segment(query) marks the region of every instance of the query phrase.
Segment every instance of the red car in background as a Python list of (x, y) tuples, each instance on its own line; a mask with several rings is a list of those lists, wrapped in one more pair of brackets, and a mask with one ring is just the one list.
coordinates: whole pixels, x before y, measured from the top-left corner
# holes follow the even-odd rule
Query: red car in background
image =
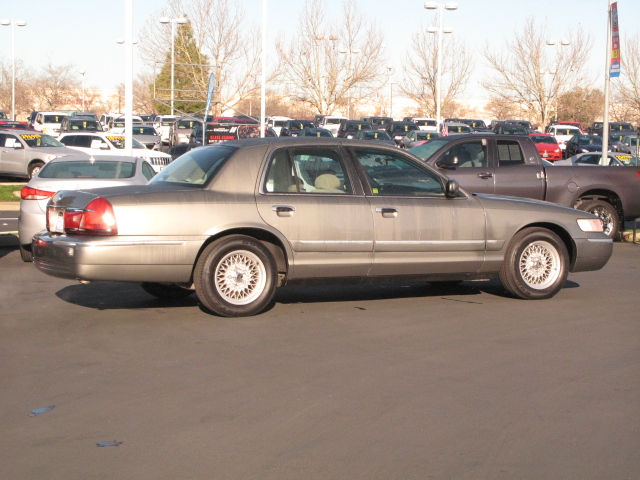
[(543, 159), (553, 162), (553, 161), (562, 160), (562, 152), (556, 138), (552, 135), (549, 134), (533, 133), (530, 136)]
[(6, 128), (18, 129), (25, 130), (23, 129), (31, 130), (31, 129), (27, 123), (15, 121), (5, 120), (0, 120), (0, 129), (8, 129)]

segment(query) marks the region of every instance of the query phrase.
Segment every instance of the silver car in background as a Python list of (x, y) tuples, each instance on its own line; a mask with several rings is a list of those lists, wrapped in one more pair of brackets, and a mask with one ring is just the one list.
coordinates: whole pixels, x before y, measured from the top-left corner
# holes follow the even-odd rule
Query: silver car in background
[(371, 142), (333, 138), (297, 137), (238, 140), (193, 149), (175, 160), (145, 185), (56, 193), (48, 204), (48, 231), (37, 234), (33, 241), (34, 265), (48, 275), (87, 282), (101, 280), (139, 283), (146, 292), (162, 298), (180, 298), (195, 292), (204, 308), (223, 317), (259, 314), (273, 303), (277, 286), (344, 282), (368, 283), (402, 281), (452, 282), (499, 277), (509, 294), (522, 299), (546, 299), (561, 291), (569, 273), (601, 269), (612, 255), (613, 241), (604, 234), (601, 219), (589, 213), (538, 201), (493, 195), (467, 193), (416, 157), (400, 149)]
[(138, 157), (97, 155), (90, 157), (76, 152), (76, 154), (54, 159), (44, 166), (37, 176), (31, 179), (21, 190), (21, 196), (18, 227), (21, 256), (24, 261), (29, 262), (33, 260), (31, 249), (31, 244), (34, 234), (46, 228), (46, 207), (50, 198), (59, 190), (76, 190), (100, 187), (127, 185), (144, 185), (156, 174), (148, 160)]

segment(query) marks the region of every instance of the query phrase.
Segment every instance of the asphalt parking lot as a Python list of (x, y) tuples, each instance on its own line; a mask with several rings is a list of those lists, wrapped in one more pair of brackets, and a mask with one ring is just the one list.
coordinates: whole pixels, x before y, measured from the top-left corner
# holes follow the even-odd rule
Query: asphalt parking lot
[(525, 301), (508, 298), (498, 282), (468, 282), (444, 292), (419, 284), (366, 287), (329, 287), (280, 290), (274, 308), (256, 317), (237, 319), (216, 318), (201, 311), (195, 297), (171, 305), (149, 296), (134, 285), (101, 282), (87, 285), (45, 276), (21, 261), (16, 247), (0, 248), (0, 351), (1, 479), (216, 479), (582, 479), (632, 479), (640, 473), (640, 398), (639, 245), (617, 242), (612, 260), (602, 271), (572, 274), (561, 294), (548, 301)]

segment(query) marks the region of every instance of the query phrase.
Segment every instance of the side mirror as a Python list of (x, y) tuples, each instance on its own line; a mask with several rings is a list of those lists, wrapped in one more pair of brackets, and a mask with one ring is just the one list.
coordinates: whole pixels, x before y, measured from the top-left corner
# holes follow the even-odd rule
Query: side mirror
[(455, 168), (459, 163), (459, 159), (457, 156), (453, 155), (446, 155), (439, 160), (435, 162), (435, 165), (440, 168)]
[(445, 189), (445, 196), (448, 198), (454, 198), (458, 196), (459, 192), (459, 184), (457, 180), (451, 179), (449, 179), (446, 184)]

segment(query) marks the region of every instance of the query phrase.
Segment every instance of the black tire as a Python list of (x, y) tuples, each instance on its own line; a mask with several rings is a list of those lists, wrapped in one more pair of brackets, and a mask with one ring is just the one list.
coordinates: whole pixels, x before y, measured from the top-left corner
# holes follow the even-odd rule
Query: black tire
[(40, 170), (44, 165), (44, 163), (42, 162), (35, 162), (30, 165), (29, 164), (28, 173), (30, 179), (36, 176)]
[(185, 298), (196, 292), (192, 290), (185, 289), (173, 284), (167, 284), (146, 282), (141, 284), (143, 290), (151, 295), (161, 299), (173, 300)]
[(591, 201), (587, 201), (581, 204), (577, 208), (580, 210), (596, 215), (602, 220), (604, 227), (604, 233), (608, 236), (613, 239), (617, 238), (620, 228), (620, 219), (617, 210), (609, 203), (603, 200), (593, 200)]
[(20, 251), (21, 259), (25, 262), (29, 262), (29, 263), (33, 262), (33, 254), (29, 245), (26, 249), (24, 245), (20, 245)]
[(217, 240), (206, 247), (197, 262), (194, 273), (194, 281), (198, 297), (205, 307), (218, 315), (227, 317), (248, 316), (260, 313), (272, 302), (277, 284), (277, 269), (274, 259), (266, 247), (251, 237), (235, 235)]
[(569, 257), (566, 246), (556, 234), (546, 229), (537, 227), (531, 227), (518, 232), (512, 239), (508, 247), (499, 275), (501, 281), (506, 290), (515, 297), (534, 300), (551, 298), (561, 290), (566, 281), (568, 274)]

